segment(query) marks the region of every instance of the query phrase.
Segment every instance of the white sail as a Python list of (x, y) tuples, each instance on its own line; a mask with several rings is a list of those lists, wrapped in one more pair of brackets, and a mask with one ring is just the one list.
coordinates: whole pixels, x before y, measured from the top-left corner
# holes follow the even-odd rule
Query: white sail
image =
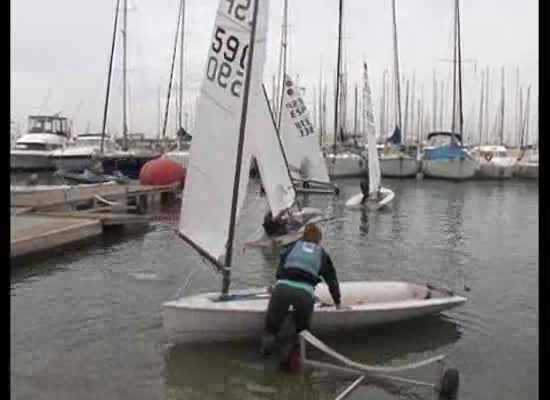
[(251, 87), (250, 100), (250, 116), (249, 120), (250, 124), (250, 131), (247, 126), (247, 133), (250, 132), (249, 138), (253, 141), (253, 153), (257, 161), (259, 171), (268, 202), (273, 215), (277, 215), (281, 211), (292, 206), (296, 197), (296, 194), (285, 163), (283, 152), (278, 139), (276, 130), (267, 99), (258, 83), (254, 83)]
[(326, 165), (321, 153), (319, 142), (319, 136), (315, 131), (312, 124), (309, 112), (299, 92), (299, 88), (295, 86), (291, 78), (287, 75), (284, 82), (283, 101), (280, 130), (281, 139), (290, 169), (294, 177), (299, 178), (313, 180), (326, 183), (330, 183)]
[(368, 150), (368, 162), (369, 184), (369, 189), (370, 193), (376, 193), (380, 187), (381, 179), (381, 175), (376, 142), (376, 133), (371, 91), (368, 76), (367, 65), (364, 61), (364, 69), (363, 78), (364, 82), (363, 93), (363, 98), (365, 106), (364, 108), (367, 134)]
[[(216, 259), (224, 254), (228, 235), (233, 194), (240, 126), (245, 82), (248, 47), (251, 36), (251, 25), (254, 3), (250, 1), (241, 2), (220, 0), (210, 47), (197, 109), (196, 126), (186, 179), (186, 186), (183, 194), (179, 232)], [(252, 143), (245, 139), (243, 151), (237, 207), (237, 217), (242, 206), (247, 187)], [(258, 41), (265, 41), (267, 25), (268, 0), (260, 2), (257, 18), (256, 33)], [(263, 63), (253, 62), (253, 76), (263, 76)], [(255, 47), (254, 57), (266, 58), (261, 53), (266, 45)]]

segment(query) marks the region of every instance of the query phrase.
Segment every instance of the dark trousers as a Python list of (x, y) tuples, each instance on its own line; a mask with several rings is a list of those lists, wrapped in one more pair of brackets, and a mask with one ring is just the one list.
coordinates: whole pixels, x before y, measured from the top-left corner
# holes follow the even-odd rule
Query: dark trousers
[(265, 329), (266, 333), (274, 335), (278, 334), (291, 306), (293, 307), (293, 315), (297, 334), (303, 330), (309, 330), (314, 304), (314, 299), (312, 295), (303, 289), (291, 287), (285, 284), (277, 284), (273, 289), (269, 303), (265, 321)]

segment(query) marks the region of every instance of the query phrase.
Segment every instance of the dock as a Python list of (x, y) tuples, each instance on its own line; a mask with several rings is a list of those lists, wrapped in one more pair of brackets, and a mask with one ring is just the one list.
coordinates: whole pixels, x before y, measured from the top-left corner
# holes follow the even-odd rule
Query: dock
[(10, 236), (10, 255), (11, 259), (49, 250), (85, 240), (101, 235), (105, 229), (114, 226), (125, 226), (133, 224), (148, 224), (151, 218), (147, 213), (150, 205), (157, 201), (162, 201), (163, 196), (175, 196), (180, 190), (179, 185), (155, 186), (146, 186), (134, 183), (126, 185), (114, 184), (105, 184), (83, 185), (33, 189), (29, 187), (11, 191)]

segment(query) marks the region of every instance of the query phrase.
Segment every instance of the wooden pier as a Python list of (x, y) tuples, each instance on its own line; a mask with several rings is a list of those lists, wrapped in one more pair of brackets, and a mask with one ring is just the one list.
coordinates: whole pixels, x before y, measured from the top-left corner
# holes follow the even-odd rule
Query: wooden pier
[(93, 185), (85, 185), (35, 189), (31, 187), (11, 192), (10, 243), (10, 258), (15, 258), (51, 249), (92, 238), (101, 234), (105, 228), (112, 226), (124, 226), (132, 224), (148, 224), (151, 218), (146, 213), (150, 205), (167, 195), (173, 196), (180, 191), (179, 185), (159, 186), (147, 186), (136, 184), (123, 185), (115, 184), (97, 184)]

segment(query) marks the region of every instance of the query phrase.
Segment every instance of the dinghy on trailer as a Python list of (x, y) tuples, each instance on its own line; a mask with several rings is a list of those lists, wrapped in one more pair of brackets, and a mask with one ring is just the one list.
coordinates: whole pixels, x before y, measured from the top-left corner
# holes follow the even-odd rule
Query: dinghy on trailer
[[(258, 338), (262, 329), (270, 293), (266, 288), (254, 288), (229, 291), (236, 222), (242, 207), (248, 181), (248, 170), (252, 153), (260, 160), (265, 154), (256, 148), (266, 139), (261, 135), (272, 135), (268, 130), (248, 128), (255, 125), (248, 117), (249, 100), (252, 115), (260, 115), (262, 111), (257, 107), (266, 107), (265, 98), (261, 102), (260, 85), (264, 65), (269, 0), (258, 0), (235, 8), (232, 3), (220, 0), (206, 74), (201, 90), (197, 113), (197, 131), (191, 151), (185, 190), (182, 197), (179, 231), (180, 236), (223, 275), (221, 293), (207, 293), (185, 296), (162, 305), (163, 325), (169, 338), (175, 342), (229, 341), (242, 338)], [(313, 325), (315, 332), (348, 329), (354, 329), (360, 326), (392, 322), (440, 312), (461, 305), (467, 299), (453, 294), (438, 295), (425, 285), (416, 285), (403, 282), (341, 282), (342, 304), (349, 307), (340, 310), (332, 306), (328, 289), (323, 285), (318, 285), (315, 292), (318, 298)], [(217, 65), (226, 65), (224, 70), (229, 71), (228, 85), (215, 78)], [(234, 50), (239, 55), (230, 62), (224, 60), (225, 52)], [(285, 196), (274, 196), (274, 200), (289, 199)], [(247, 52), (248, 58), (246, 67), (243, 61)], [(269, 163), (263, 163), (264, 167), (269, 169)]]
[(367, 65), (365, 61), (364, 66), (364, 83), (363, 92), (364, 100), (366, 105), (365, 110), (365, 119), (367, 123), (367, 128), (368, 168), (369, 192), (366, 202), (363, 202), (363, 192), (352, 196), (346, 203), (346, 207), (353, 208), (357, 208), (366, 207), (370, 209), (376, 210), (388, 205), (393, 199), (395, 195), (392, 189), (381, 187), (381, 176), (378, 149), (376, 143), (376, 135), (374, 115), (372, 108), (372, 102), (370, 86), (368, 79)]

